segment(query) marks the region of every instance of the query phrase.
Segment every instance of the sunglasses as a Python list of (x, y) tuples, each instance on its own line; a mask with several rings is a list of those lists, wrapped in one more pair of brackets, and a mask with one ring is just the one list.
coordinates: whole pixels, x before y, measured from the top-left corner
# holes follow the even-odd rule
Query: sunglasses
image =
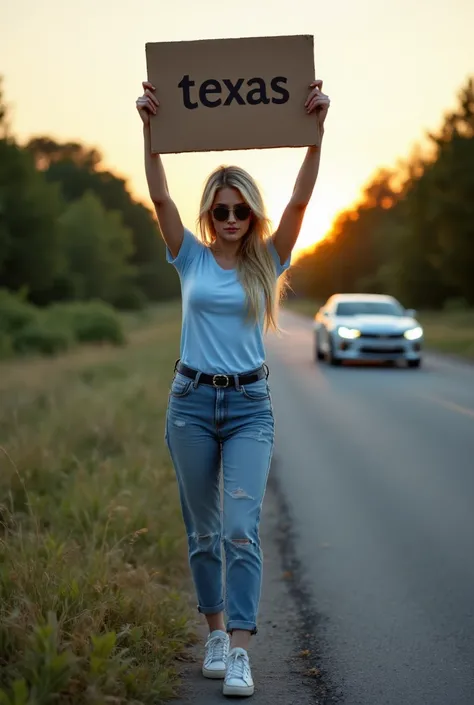
[(236, 220), (243, 221), (247, 220), (250, 216), (252, 211), (248, 205), (244, 204), (237, 204), (234, 208), (230, 208), (224, 205), (219, 205), (212, 209), (212, 213), (216, 221), (223, 222), (227, 221), (231, 212), (233, 212)]

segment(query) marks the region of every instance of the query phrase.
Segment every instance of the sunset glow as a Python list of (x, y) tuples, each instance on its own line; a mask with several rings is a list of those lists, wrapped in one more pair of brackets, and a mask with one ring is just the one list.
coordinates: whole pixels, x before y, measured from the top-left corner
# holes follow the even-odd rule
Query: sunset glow
[[(297, 251), (323, 238), (336, 214), (356, 200), (361, 188), (379, 166), (394, 166), (398, 158), (407, 156), (414, 144), (423, 140), (426, 131), (438, 128), (444, 112), (455, 104), (457, 91), (474, 68), (472, 37), (474, 5), (470, 0), (458, 0), (455, 12), (451, 4), (404, 0), (392, 6), (372, 0), (362, 3), (347, 0), (322, 6), (308, 0), (295, 0), (290, 9), (284, 0), (241, 0), (238, 12), (213, 0), (193, 3), (184, 0), (163, 4), (145, 0), (141, 3), (82, 0), (73, 6), (52, 0), (39, 4), (29, 0), (19, 0), (3, 7), (0, 43), (0, 72), (4, 77), (5, 96), (12, 108), (12, 130), (22, 140), (34, 135), (49, 135), (61, 141), (77, 140), (102, 151), (105, 166), (127, 178), (131, 191), (150, 206), (143, 167), (141, 126), (134, 105), (146, 75), (145, 42), (221, 37), (314, 33), (316, 74), (324, 79), (324, 89), (331, 97), (319, 179), (307, 212)], [(172, 155), (165, 157), (170, 188), (187, 226), (194, 229), (202, 183), (210, 171), (220, 162), (235, 163), (247, 168), (262, 186), (272, 220), (277, 222), (292, 190), (304, 153), (302, 148), (243, 152)], [(446, 44), (445, 37), (457, 37)]]

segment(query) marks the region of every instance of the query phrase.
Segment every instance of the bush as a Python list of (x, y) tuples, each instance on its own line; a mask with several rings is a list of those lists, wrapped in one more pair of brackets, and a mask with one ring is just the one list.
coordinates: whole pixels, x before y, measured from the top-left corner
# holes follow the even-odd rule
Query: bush
[(26, 326), (32, 324), (37, 320), (38, 312), (34, 306), (23, 301), (19, 295), (15, 295), (4, 289), (0, 289), (0, 334), (7, 335), (16, 333)]
[(113, 303), (116, 308), (122, 311), (139, 311), (144, 309), (147, 304), (147, 300), (145, 294), (139, 289), (131, 286), (128, 288), (124, 288), (119, 295), (115, 297)]
[(58, 330), (65, 329), (70, 330), (75, 340), (80, 343), (109, 342), (121, 346), (125, 341), (125, 335), (120, 317), (113, 307), (103, 302), (95, 301), (86, 303), (56, 304), (50, 307), (48, 314), (48, 327)]
[(12, 340), (13, 350), (20, 354), (36, 353), (37, 352), (46, 355), (53, 355), (59, 352), (65, 351), (71, 344), (71, 334), (67, 331), (61, 331), (48, 328), (45, 322), (33, 322), (20, 330), (14, 335)]
[(10, 335), (3, 333), (0, 329), (0, 360), (11, 357), (14, 353), (12, 340)]
[(16, 354), (38, 353), (52, 355), (64, 351), (76, 343), (111, 343), (118, 346), (125, 342), (125, 335), (122, 320), (117, 311), (110, 305), (100, 301), (84, 302), (58, 303), (44, 309), (38, 308), (22, 300), (20, 296), (5, 290), (0, 290), (0, 359)]

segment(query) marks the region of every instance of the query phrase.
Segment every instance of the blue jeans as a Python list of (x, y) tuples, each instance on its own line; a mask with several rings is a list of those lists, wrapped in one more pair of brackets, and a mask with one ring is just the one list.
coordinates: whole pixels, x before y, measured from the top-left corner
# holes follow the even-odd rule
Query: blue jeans
[[(217, 388), (194, 381), (176, 372), (171, 385), (167, 412), (165, 437), (177, 476), (182, 512), (188, 539), (189, 561), (198, 600), (198, 610), (204, 614), (227, 613), (227, 630), (231, 632), (236, 629), (257, 632), (257, 616), (261, 591), (262, 559), (259, 532), (261, 510), (274, 444), (274, 420), (269, 386), (266, 378), (245, 386)], [(226, 587), (224, 600), (222, 546), (225, 552)], [(220, 476), (222, 466), (224, 493), (221, 503)]]

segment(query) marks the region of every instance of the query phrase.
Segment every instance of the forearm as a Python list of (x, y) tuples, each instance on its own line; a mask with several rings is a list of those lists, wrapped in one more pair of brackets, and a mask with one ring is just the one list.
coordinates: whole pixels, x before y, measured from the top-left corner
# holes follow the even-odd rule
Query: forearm
[(306, 155), (297, 177), (291, 199), (291, 204), (304, 208), (307, 206), (311, 198), (317, 178), (319, 170), (321, 151), (321, 144), (318, 146), (309, 146)]
[(145, 170), (150, 196), (156, 206), (170, 198), (169, 194), (166, 176), (160, 154), (153, 154), (151, 150), (151, 137), (149, 125), (144, 125), (143, 129), (144, 139), (144, 154)]

